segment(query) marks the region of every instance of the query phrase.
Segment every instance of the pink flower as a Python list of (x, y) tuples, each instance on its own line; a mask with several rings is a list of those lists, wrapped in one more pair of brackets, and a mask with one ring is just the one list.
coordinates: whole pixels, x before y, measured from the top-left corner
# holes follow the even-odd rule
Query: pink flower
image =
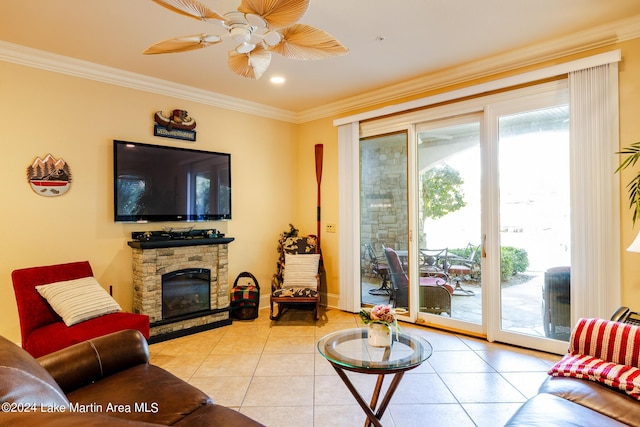
[(400, 329), (397, 322), (396, 311), (391, 305), (378, 305), (370, 309), (362, 309), (359, 314), (362, 320), (365, 324), (378, 323), (387, 325), (389, 328), (394, 327), (396, 330), (396, 340)]
[(370, 319), (373, 321), (378, 321), (391, 324), (396, 320), (396, 315), (395, 311), (391, 306), (387, 305), (378, 305), (373, 307), (370, 313)]

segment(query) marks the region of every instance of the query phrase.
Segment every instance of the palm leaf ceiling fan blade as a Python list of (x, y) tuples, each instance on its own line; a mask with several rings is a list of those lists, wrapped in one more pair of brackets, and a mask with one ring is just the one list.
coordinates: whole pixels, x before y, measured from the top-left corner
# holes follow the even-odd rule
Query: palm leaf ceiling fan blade
[(223, 40), (218, 36), (214, 36), (202, 34), (196, 34), (198, 35), (193, 35), (174, 38), (162, 41), (155, 44), (146, 49), (143, 53), (149, 55), (155, 54), (174, 53), (185, 52), (207, 47), (214, 44), (220, 43)]
[(261, 16), (270, 26), (278, 28), (288, 26), (293, 24), (302, 18), (308, 9), (310, 0), (243, 0), (237, 10), (249, 14), (253, 14)]
[(296, 24), (279, 31), (282, 36), (282, 41), (278, 44), (269, 48), (272, 51), (288, 58), (302, 60), (321, 59), (333, 56), (342, 55), (347, 53), (348, 49), (332, 36), (324, 31), (305, 24)]
[(271, 52), (258, 45), (252, 52), (245, 54), (234, 51), (229, 51), (228, 65), (231, 70), (244, 77), (255, 79), (259, 79), (269, 65), (271, 60)]
[(235, 51), (229, 52), (228, 65), (235, 73), (248, 78), (258, 79), (269, 67), (272, 51), (288, 58), (301, 60), (320, 59), (348, 53), (348, 49), (332, 36), (324, 31), (305, 24), (295, 24), (306, 14), (311, 0), (242, 0), (237, 11), (229, 11), (222, 15), (196, 0), (152, 0), (156, 3), (176, 13), (203, 21), (214, 21), (223, 32), (211, 34), (198, 34), (164, 40), (149, 47), (143, 53), (148, 55), (183, 52), (199, 49), (222, 42), (226, 38), (236, 43)]
[(194, 0), (152, 0), (156, 3), (168, 9), (185, 16), (200, 20), (207, 20), (211, 19), (223, 21), (226, 19), (223, 16), (212, 10), (206, 6)]

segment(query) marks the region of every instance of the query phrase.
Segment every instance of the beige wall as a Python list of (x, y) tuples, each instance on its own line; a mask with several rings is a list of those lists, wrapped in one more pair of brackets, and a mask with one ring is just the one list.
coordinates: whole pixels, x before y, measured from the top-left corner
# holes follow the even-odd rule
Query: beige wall
[[(624, 148), (635, 142), (640, 141), (640, 39), (635, 39), (621, 45), (623, 59), (620, 65), (619, 81), (620, 93), (620, 147)], [(622, 255), (622, 303), (640, 312), (640, 254), (624, 251), (640, 231), (640, 221), (633, 227), (632, 220), (632, 212), (628, 207), (628, 195), (626, 187), (631, 178), (640, 171), (640, 164), (633, 168), (622, 172), (621, 179), (621, 233)]]
[[(338, 306), (339, 285), (338, 280), (338, 235), (340, 228), (338, 221), (338, 175), (337, 130), (332, 124), (332, 119), (323, 119), (300, 126), (299, 135), (299, 160), (300, 168), (299, 210), (298, 214), (300, 230), (306, 234), (316, 233), (317, 227), (317, 217), (316, 213), (317, 199), (317, 185), (315, 169), (315, 144), (323, 144), (323, 163), (321, 185), (321, 245), (326, 273), (326, 289), (329, 305)], [(336, 224), (336, 233), (326, 233), (326, 224)]]
[[(132, 230), (156, 230), (168, 224), (114, 224), (112, 217), (112, 170), (111, 139), (119, 139), (232, 153), (233, 221), (206, 225), (218, 228), (237, 239), (230, 246), (230, 280), (245, 269), (255, 274), (264, 292), (268, 292), (276, 258), (275, 248), (278, 235), (292, 223), (303, 233), (316, 232), (316, 187), (314, 145), (323, 143), (324, 151), (322, 182), (322, 245), (327, 271), (328, 303), (336, 306), (339, 294), (338, 238), (341, 228), (338, 222), (337, 129), (332, 125), (334, 117), (295, 125), (171, 98), (7, 63), (0, 62), (0, 108), (3, 161), (0, 177), (4, 190), (0, 217), (3, 227), (0, 261), (0, 333), (16, 342), (20, 339), (17, 314), (10, 276), (12, 269), (80, 260), (89, 260), (99, 281), (106, 287), (113, 286), (115, 297), (125, 309), (131, 306), (131, 252), (126, 244)], [(640, 38), (618, 45), (624, 55), (620, 67), (620, 135), (622, 148), (640, 139)], [(45, 199), (33, 193), (26, 180), (26, 168), (36, 157), (49, 154), (69, 162), (73, 176), (72, 188), (65, 196)], [(185, 108), (198, 122), (198, 142), (190, 143), (152, 136), (152, 115), (155, 110), (167, 111), (174, 108)], [(622, 253), (622, 296), (624, 304), (640, 309), (640, 254)], [(640, 224), (632, 227), (624, 186), (634, 171), (622, 175), (622, 245), (625, 249), (640, 229)], [(336, 224), (338, 233), (326, 233), (326, 224)], [(411, 97), (416, 98), (433, 94), (425, 92)]]
[[(84, 260), (90, 261), (95, 275), (105, 288), (113, 286), (114, 297), (126, 310), (131, 308), (131, 250), (127, 245), (131, 231), (156, 230), (169, 224), (117, 224), (113, 222), (112, 165), (112, 139), (119, 139), (232, 153), (233, 221), (201, 225), (201, 228), (217, 227), (236, 239), (229, 247), (230, 282), (243, 270), (255, 274), (262, 288), (267, 292), (275, 268), (277, 237), (291, 223), (298, 224), (298, 172), (294, 166), (298, 158), (297, 125), (262, 118), (153, 94), (7, 63), (0, 61), (0, 116), (3, 166), (0, 170), (0, 180), (3, 184), (1, 213), (2, 243), (0, 250), (0, 334), (16, 342), (20, 340), (18, 317), (10, 276), (12, 269)], [(68, 162), (72, 173), (72, 186), (66, 195), (52, 198), (39, 197), (31, 190), (26, 178), (26, 168), (37, 157), (43, 157), (49, 153)], [(197, 121), (197, 143), (153, 137), (153, 113), (157, 110), (169, 111), (174, 108), (186, 109)]]

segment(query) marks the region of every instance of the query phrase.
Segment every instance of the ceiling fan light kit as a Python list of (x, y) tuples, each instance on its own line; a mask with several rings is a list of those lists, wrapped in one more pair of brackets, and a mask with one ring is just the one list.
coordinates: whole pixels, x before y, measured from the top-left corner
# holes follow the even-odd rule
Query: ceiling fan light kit
[(319, 59), (346, 54), (349, 50), (332, 36), (324, 31), (305, 24), (296, 24), (304, 15), (309, 7), (309, 0), (242, 0), (237, 10), (222, 14), (212, 10), (195, 0), (152, 0), (162, 6), (176, 13), (220, 26), (214, 34), (201, 34), (171, 38), (152, 45), (142, 53), (147, 54), (157, 54), (187, 52), (220, 43), (225, 39), (230, 39), (238, 45), (229, 52), (228, 65), (232, 71), (244, 77), (258, 79), (270, 65), (272, 51), (289, 59), (304, 60)]

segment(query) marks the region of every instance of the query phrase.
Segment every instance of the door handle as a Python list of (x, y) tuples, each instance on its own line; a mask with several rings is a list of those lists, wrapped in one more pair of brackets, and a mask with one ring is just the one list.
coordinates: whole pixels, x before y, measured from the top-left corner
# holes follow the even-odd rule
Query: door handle
[(481, 254), (482, 258), (486, 258), (486, 234), (483, 234), (481, 249)]

